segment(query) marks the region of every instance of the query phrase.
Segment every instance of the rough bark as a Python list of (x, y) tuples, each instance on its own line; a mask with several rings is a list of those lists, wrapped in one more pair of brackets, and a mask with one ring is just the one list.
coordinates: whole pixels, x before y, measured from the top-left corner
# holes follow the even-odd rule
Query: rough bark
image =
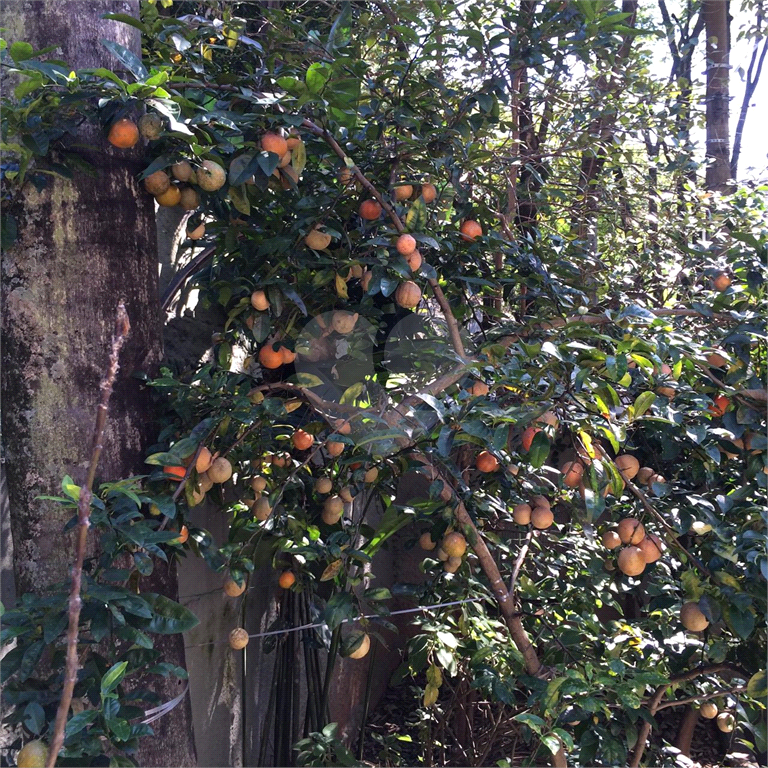
[[(2, 424), (17, 595), (66, 579), (74, 550), (60, 532), (70, 513), (51, 503), (36, 500), (42, 494), (58, 494), (63, 474), (83, 482), (90, 449), (90, 433), (99, 396), (99, 380), (105, 364), (104, 350), (113, 332), (115, 305), (123, 298), (132, 323), (132, 333), (123, 353), (121, 370), (113, 393), (98, 482), (140, 473), (153, 427), (150, 396), (134, 373), (153, 373), (162, 355), (157, 279), (154, 206), (135, 181), (144, 164), (142, 147), (127, 151), (110, 148), (98, 127), (85, 125), (76, 138), (83, 158), (98, 169), (98, 179), (78, 173), (72, 181), (54, 179), (41, 193), (28, 183), (12, 213), (18, 219), (19, 239), (4, 255), (2, 269), (2, 331), (1, 346), (3, 403)], [(10, 40), (28, 40), (36, 49), (57, 43), (61, 47), (52, 56), (66, 61), (73, 68), (104, 66), (121, 69), (98, 40), (108, 38), (140, 54), (139, 33), (131, 27), (99, 18), (105, 13), (139, 14), (139, 2), (98, 2), (47, 0), (40, 2), (5, 2), (2, 23)], [(195, 763), (188, 699), (153, 725), (158, 738), (145, 740), (138, 757), (141, 765), (191, 765)], [(159, 567), (151, 578), (141, 581), (142, 591), (158, 591), (175, 600), (177, 591), (175, 568)], [(171, 663), (185, 665), (182, 636), (162, 636), (156, 645)], [(152, 678), (152, 687), (163, 701), (179, 693), (179, 681)]]
[(729, 49), (730, 45), (727, 3), (722, 0), (703, 0), (702, 7), (707, 41), (706, 45), (707, 63), (706, 98), (706, 155), (708, 162), (706, 173), (706, 187), (711, 190), (725, 192), (729, 190), (730, 170), (729, 112)]

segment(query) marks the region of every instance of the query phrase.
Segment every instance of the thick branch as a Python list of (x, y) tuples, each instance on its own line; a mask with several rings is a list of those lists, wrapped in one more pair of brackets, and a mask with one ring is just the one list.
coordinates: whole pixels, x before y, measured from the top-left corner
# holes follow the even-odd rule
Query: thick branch
[[(668, 687), (677, 683), (688, 681), (707, 674), (715, 674), (721, 671), (730, 671), (743, 676), (747, 679), (748, 675), (738, 668), (729, 663), (725, 662), (720, 664), (701, 666), (680, 674), (671, 677), (668, 683), (658, 686), (652, 697), (646, 705), (649, 712), (653, 717), (660, 708), (661, 703)], [(638, 737), (629, 764), (629, 768), (638, 768), (644, 752), (646, 743), (652, 729), (651, 723), (644, 720), (639, 730)]]
[(78, 525), (75, 563), (72, 570), (72, 582), (69, 599), (69, 617), (64, 685), (55, 720), (53, 738), (51, 742), (47, 760), (47, 768), (53, 768), (64, 740), (66, 722), (76, 682), (79, 663), (77, 650), (79, 619), (82, 603), (80, 595), (83, 565), (90, 522), (90, 505), (94, 479), (103, 447), (102, 442), (109, 401), (119, 368), (119, 354), (130, 330), (130, 324), (124, 303), (120, 301), (117, 310), (116, 332), (113, 337), (108, 369), (105, 377), (100, 384), (101, 396), (97, 409), (91, 457), (86, 480), (80, 491), (78, 506)]

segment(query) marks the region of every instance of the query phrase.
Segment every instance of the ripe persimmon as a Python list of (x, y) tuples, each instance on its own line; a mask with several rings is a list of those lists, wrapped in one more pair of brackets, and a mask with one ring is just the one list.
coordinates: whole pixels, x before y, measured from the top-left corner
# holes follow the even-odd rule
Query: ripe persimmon
[(261, 147), (264, 151), (271, 152), (281, 157), (287, 153), (289, 149), (286, 139), (278, 134), (270, 132), (266, 132), (261, 139)]
[(416, 247), (416, 240), (411, 234), (401, 234), (396, 241), (396, 249), (398, 253), (404, 256), (407, 256), (415, 251)]
[(528, 451), (530, 450), (533, 440), (536, 434), (541, 431), (541, 428), (531, 426), (526, 429), (523, 433), (522, 438), (522, 444), (523, 450)]
[(476, 457), (476, 466), (479, 471), (486, 473), (490, 473), (495, 471), (499, 468), (499, 463), (495, 456), (487, 451), (483, 451)]
[(474, 241), (477, 237), (482, 236), (483, 232), (482, 228), (475, 220), (466, 220), (461, 224), (460, 231), (462, 239), (469, 242)]
[(299, 450), (307, 450), (314, 444), (314, 437), (310, 434), (303, 430), (300, 429), (295, 431), (291, 438), (294, 446)]
[(258, 357), (260, 363), (264, 368), (271, 369), (276, 369), (283, 365), (283, 357), (281, 352), (274, 350), (271, 344), (266, 344), (260, 349)]
[(133, 147), (138, 143), (140, 136), (139, 128), (133, 121), (126, 118), (115, 121), (110, 128), (108, 135), (108, 141), (117, 148), (126, 149)]
[(429, 183), (424, 183), (421, 188), (421, 195), (425, 203), (430, 204), (436, 199), (437, 195), (437, 189), (433, 184)]
[(377, 220), (380, 216), (382, 212), (382, 207), (376, 200), (370, 199), (362, 202), (359, 208), (359, 214), (364, 220), (373, 221)]

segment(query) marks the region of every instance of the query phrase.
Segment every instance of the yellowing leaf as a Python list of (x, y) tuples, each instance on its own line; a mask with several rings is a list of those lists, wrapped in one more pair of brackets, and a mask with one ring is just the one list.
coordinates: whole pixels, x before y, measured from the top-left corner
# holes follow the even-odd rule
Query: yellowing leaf
[(298, 409), (302, 404), (302, 400), (297, 398), (293, 398), (295, 399), (290, 399), (285, 402), (284, 407), (288, 413), (292, 412)]
[(430, 683), (426, 686), (423, 701), (423, 706), (426, 707), (432, 706), (437, 700), (439, 693), (439, 689), (434, 685)]
[(592, 439), (590, 435), (583, 431), (579, 431), (579, 437), (583, 444), (590, 458), (596, 458), (596, 454), (595, 450), (593, 446)]
[(321, 582), (330, 580), (336, 577), (340, 571), (342, 566), (342, 560), (338, 559), (329, 564), (323, 572), (320, 578)]
[(347, 284), (343, 277), (340, 274), (336, 273), (335, 278), (335, 284), (336, 290), (338, 297), (346, 299), (348, 298)]
[(291, 151), (292, 157), (291, 164), (299, 176), (301, 174), (306, 165), (306, 148), (303, 141), (300, 141)]

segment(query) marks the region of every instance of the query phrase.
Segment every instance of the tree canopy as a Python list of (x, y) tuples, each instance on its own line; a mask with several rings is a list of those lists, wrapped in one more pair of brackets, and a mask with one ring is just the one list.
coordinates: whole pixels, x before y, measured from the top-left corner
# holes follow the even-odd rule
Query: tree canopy
[[(167, 309), (197, 291), (198, 308), (219, 306), (227, 318), (195, 370), (167, 368), (151, 382), (164, 416), (144, 475), (100, 486), (90, 503), (103, 552), (87, 569), (79, 640), (114, 644), (91, 646), (74, 692), (89, 707), (70, 715), (59, 765), (97, 764), (103, 751), (123, 766), (149, 728), (129, 724), (138, 713), (123, 681), (142, 671), (177, 674), (152, 653), (152, 633), (185, 632), (196, 620), (185, 608), (135, 587), (157, 559), (199, 556), (228, 577), (227, 594), (238, 600), (255, 569), (271, 563), (283, 588), (320, 618), (319, 644), (330, 668), (338, 654), (360, 658), (394, 626), (388, 616), (394, 593), (423, 609), (395, 681), (411, 681), (410, 706), (424, 740), (417, 757), (429, 764), (513, 764), (514, 750), (502, 732), (518, 733), (530, 764), (661, 764), (662, 741), (649, 739), (665, 708), (715, 701), (722, 731), (735, 716), (743, 743), (765, 752), (766, 410), (765, 266), (768, 232), (764, 183), (708, 189), (697, 136), (701, 87), (683, 61), (701, 36), (698, 2), (658, 17), (647, 2), (425, 2), (145, 4), (140, 18), (110, 15), (142, 31), (143, 57), (105, 40), (125, 68), (72, 71), (51, 52), (9, 39), (1, 62), (17, 83), (2, 102), (4, 247), (13, 247), (18, 190), (56, 176), (100, 172), (78, 157), (77, 136), (83, 121), (99, 124), (115, 151), (144, 146), (143, 193), (186, 211), (183, 266), (162, 299)], [(61, 591), (29, 596), (3, 617), (3, 641), (17, 640), (2, 664), (9, 721), (48, 742), (64, 675), (37, 678), (34, 667), (48, 646), (62, 657), (68, 617)], [(355, 764), (326, 718), (327, 683), (308, 693), (305, 739), (286, 758), (304, 764)], [(397, 536), (422, 549), (422, 582), (378, 587), (372, 561)], [(488, 739), (463, 741), (448, 724), (462, 706), (459, 690), (488, 700)], [(190, 522), (190, 509), (204, 502), (219, 507), (230, 523), (226, 542)], [(673, 47), (673, 76), (653, 74), (651, 52), (665, 36)], [(401, 479), (420, 476), (424, 494), (402, 500)], [(81, 486), (65, 477), (61, 502), (75, 510)]]

